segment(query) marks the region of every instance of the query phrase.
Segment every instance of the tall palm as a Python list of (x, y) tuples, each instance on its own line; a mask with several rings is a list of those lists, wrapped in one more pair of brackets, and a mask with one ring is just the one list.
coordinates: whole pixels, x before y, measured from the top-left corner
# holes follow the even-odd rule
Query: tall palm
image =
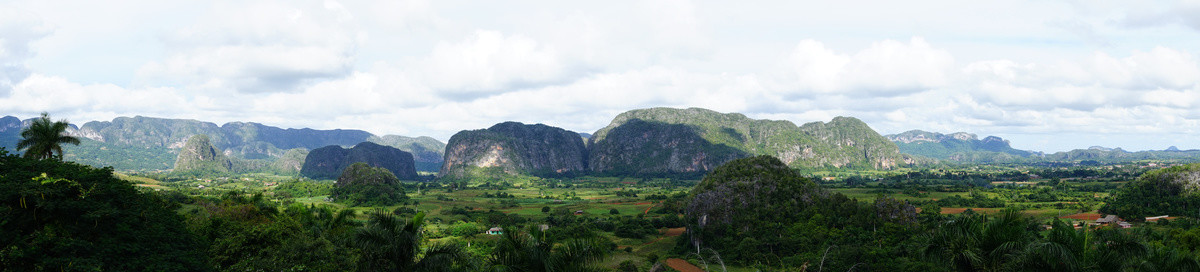
[(923, 253), (929, 258), (942, 262), (957, 271), (1001, 271), (1008, 270), (1012, 260), (1024, 245), (1036, 238), (1027, 228), (1032, 221), (1021, 215), (1018, 211), (1009, 209), (994, 217), (990, 217), (982, 215), (965, 215), (947, 222), (932, 232), (929, 237), (931, 243), (923, 249)]
[(609, 255), (608, 251), (599, 240), (591, 239), (573, 239), (559, 245), (548, 235), (544, 232), (532, 227), (528, 232), (513, 231), (504, 233), (502, 238), (498, 243), (491, 258), (492, 270), (500, 272), (514, 271), (529, 272), (583, 271), (605, 271), (594, 264)]
[(1125, 271), (1131, 265), (1135, 265), (1129, 261), (1146, 255), (1147, 247), (1138, 236), (1120, 230), (1108, 228), (1092, 231), (1087, 228), (1076, 230), (1071, 226), (1057, 220), (1052, 224), (1053, 228), (1043, 240), (1028, 244), (1024, 250), (1019, 261), (1025, 271)]
[(80, 145), (80, 139), (65, 134), (69, 124), (66, 120), (61, 120), (56, 122), (52, 122), (47, 113), (43, 112), (41, 118), (34, 120), (30, 126), (21, 131), (22, 138), (17, 145), (18, 150), (25, 149), (24, 158), (42, 159), (53, 158), (56, 152), (61, 157), (63, 153), (62, 144), (69, 144)]
[(1158, 245), (1150, 248), (1146, 257), (1133, 265), (1134, 270), (1141, 271), (1200, 271), (1200, 260), (1198, 260), (1192, 255), (1186, 252), (1182, 252), (1176, 248)]
[(469, 257), (466, 252), (459, 247), (452, 245), (439, 244), (426, 247), (422, 250), (424, 219), (424, 213), (419, 213), (409, 220), (404, 220), (382, 210), (378, 209), (371, 213), (367, 225), (356, 233), (353, 238), (354, 242), (362, 251), (361, 271), (449, 271), (470, 266)]

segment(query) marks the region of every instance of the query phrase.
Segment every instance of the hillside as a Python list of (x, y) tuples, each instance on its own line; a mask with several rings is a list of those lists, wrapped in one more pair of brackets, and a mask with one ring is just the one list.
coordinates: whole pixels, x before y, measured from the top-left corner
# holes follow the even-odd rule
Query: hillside
[(379, 167), (389, 170), (398, 178), (402, 180), (415, 180), (419, 178), (416, 172), (414, 160), (412, 154), (398, 149), (369, 142), (361, 142), (348, 150), (336, 145), (328, 146), (312, 150), (308, 153), (300, 170), (301, 175), (314, 179), (337, 179), (347, 167), (355, 163), (361, 162), (373, 167)]
[(183, 174), (201, 176), (207, 175), (229, 173), (233, 167), (232, 162), (219, 150), (212, 145), (208, 136), (203, 134), (199, 134), (190, 137), (185, 144), (180, 150), (172, 174), (178, 175)]
[(902, 133), (886, 135), (887, 139), (896, 143), (901, 153), (905, 154), (952, 161), (965, 162), (1014, 162), (1033, 157), (1040, 157), (1042, 153), (1015, 149), (1011, 147), (1009, 141), (995, 136), (988, 136), (981, 140), (974, 134), (963, 132), (947, 134), (917, 130), (913, 130)]
[(394, 135), (386, 135), (381, 137), (375, 136), (370, 137), (367, 141), (387, 146), (394, 147), (413, 154), (416, 164), (417, 171), (436, 172), (441, 168), (443, 160), (446, 144), (428, 136), (416, 137), (410, 137)]
[[(393, 135), (377, 136), (364, 131), (339, 129), (325, 130), (281, 128), (250, 122), (232, 122), (219, 126), (213, 123), (194, 120), (159, 118), (137, 116), (115, 118), (111, 121), (89, 121), (78, 127), (72, 126), (67, 133), (81, 138), (81, 146), (66, 146), (66, 159), (94, 166), (111, 166), (118, 170), (162, 170), (172, 168), (179, 150), (191, 136), (201, 134), (208, 135), (211, 144), (236, 162), (251, 162), (256, 164), (238, 168), (245, 169), (272, 163), (281, 158), (291, 149), (309, 150), (330, 145), (350, 146), (365, 141), (377, 142), (417, 154), (418, 162), (425, 171), (436, 171), (441, 165), (443, 144), (430, 137), (413, 138)], [(0, 146), (12, 150), (20, 139), (19, 132), (21, 127), (29, 122), (10, 116), (0, 118)]]
[[(838, 168), (887, 169), (908, 163), (891, 142), (881, 136), (860, 120), (849, 117), (838, 117), (827, 123), (813, 122), (800, 126), (788, 121), (751, 119), (739, 113), (726, 114), (704, 109), (651, 108), (628, 111), (617, 116), (609, 125), (593, 134), (590, 140), (591, 147), (590, 166), (593, 171), (610, 173), (685, 172), (704, 172), (732, 159), (756, 155), (768, 155), (780, 158), (784, 163), (792, 167), (811, 168), (829, 167)], [(654, 160), (649, 158), (667, 158), (667, 160)]]
[(1087, 149), (1079, 149), (1068, 151), (1049, 154), (1045, 156), (1045, 160), (1053, 161), (1070, 162), (1092, 161), (1098, 163), (1119, 163), (1146, 160), (1165, 160), (1185, 162), (1195, 162), (1200, 161), (1200, 150), (1157, 150), (1151, 150), (1132, 152), (1126, 151), (1120, 148), (1106, 148), (1094, 146)]
[(478, 176), (483, 173), (509, 175), (529, 175), (550, 176), (577, 173), (587, 170), (586, 156), (587, 150), (579, 134), (559, 128), (541, 124), (529, 125), (516, 122), (503, 122), (487, 129), (462, 131), (451, 137), (446, 147), (445, 162), (439, 176), (447, 178), (466, 178)]

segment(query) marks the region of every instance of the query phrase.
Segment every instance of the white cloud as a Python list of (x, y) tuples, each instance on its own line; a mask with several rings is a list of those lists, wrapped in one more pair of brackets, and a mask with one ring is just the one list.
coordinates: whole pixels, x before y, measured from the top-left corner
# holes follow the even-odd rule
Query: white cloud
[[(249, 1), (156, 1), (111, 3), (42, 1), (25, 3), (30, 11), (0, 7), (0, 111), (31, 116), (43, 110), (82, 121), (134, 115), (197, 119), (218, 122), (240, 120), (290, 127), (367, 129), (372, 132), (435, 136), (444, 140), (459, 130), (483, 128), (507, 120), (554, 125), (587, 133), (604, 126), (619, 112), (642, 107), (699, 107), (796, 122), (826, 121), (837, 115), (856, 116), (884, 133), (918, 129), (996, 134), (1195, 133), (1200, 113), (1200, 72), (1194, 2), (1153, 2), (1146, 4), (989, 1), (939, 4), (939, 12), (932, 13), (920, 3), (780, 3), (752, 5), (679, 0), (590, 3), (570, 2), (460, 2), (413, 0), (374, 2), (303, 1), (257, 0)], [(889, 13), (861, 13), (864, 4)], [(1064, 149), (1064, 143), (1050, 141), (1043, 149)]]
[(782, 87), (794, 95), (832, 94), (886, 96), (902, 95), (946, 86), (955, 61), (948, 52), (934, 48), (922, 38), (914, 37), (907, 43), (889, 40), (874, 43), (864, 50), (851, 54), (839, 53), (827, 48), (820, 41), (804, 40), (797, 45), (784, 65), (785, 74), (781, 76)]
[(0, 97), (8, 96), (12, 92), (14, 85), (18, 84), (30, 76), (31, 72), (26, 62), (29, 58), (33, 57), (34, 53), (29, 44), (40, 39), (50, 33), (50, 29), (37, 18), (31, 15), (28, 10), (21, 7), (4, 4), (0, 4)]
[(353, 67), (357, 44), (366, 39), (366, 34), (358, 30), (354, 17), (341, 5), (333, 1), (305, 1), (298, 3), (287, 1), (215, 2), (210, 11), (193, 25), (170, 34), (165, 39), (170, 55), (163, 60), (148, 63), (138, 71), (140, 84), (147, 85), (189, 86), (209, 86), (233, 89), (243, 92), (284, 92), (296, 90), (300, 87), (350, 74)]
[(502, 92), (544, 84), (561, 82), (576, 69), (564, 61), (554, 48), (543, 45), (529, 38), (517, 35), (510, 36), (494, 31), (478, 31), (460, 43), (440, 43), (435, 47), (430, 55), (415, 72), (425, 79), (430, 86), (451, 97), (466, 95), (471, 96), (483, 94)]

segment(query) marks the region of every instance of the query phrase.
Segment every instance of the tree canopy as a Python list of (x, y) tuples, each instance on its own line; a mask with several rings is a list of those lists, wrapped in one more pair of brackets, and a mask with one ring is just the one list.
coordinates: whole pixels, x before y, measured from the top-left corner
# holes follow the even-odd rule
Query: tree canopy
[(64, 134), (69, 127), (69, 123), (65, 120), (51, 122), (48, 113), (43, 112), (40, 118), (35, 119), (28, 127), (21, 131), (21, 139), (16, 146), (18, 150), (25, 150), (24, 158), (45, 159), (52, 158), (57, 154), (60, 158), (63, 154), (62, 144), (70, 144), (79, 145), (80, 141), (78, 138)]

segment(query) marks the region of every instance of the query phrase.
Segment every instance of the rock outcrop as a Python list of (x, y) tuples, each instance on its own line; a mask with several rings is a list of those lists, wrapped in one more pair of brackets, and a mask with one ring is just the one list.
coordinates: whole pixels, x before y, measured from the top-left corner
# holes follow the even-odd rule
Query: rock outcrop
[(196, 175), (219, 174), (230, 172), (233, 167), (232, 163), (229, 158), (225, 157), (223, 153), (212, 145), (208, 136), (203, 134), (191, 136), (180, 150), (175, 163), (175, 167), (172, 172), (174, 174), (192, 174)]
[(964, 162), (1011, 162), (1034, 157), (1041, 157), (1042, 153), (1015, 149), (1011, 147), (1009, 141), (995, 136), (988, 136), (981, 140), (974, 134), (963, 132), (946, 134), (916, 130), (912, 130), (897, 134), (885, 135), (887, 139), (896, 143), (901, 153), (937, 159)]
[(814, 122), (800, 126), (788, 121), (751, 119), (739, 113), (726, 114), (704, 109), (651, 108), (630, 111), (620, 114), (606, 127), (594, 133), (590, 140), (590, 168), (595, 172), (612, 174), (703, 173), (733, 159), (756, 155), (770, 155), (778, 158), (791, 167), (816, 168), (820, 167), (890, 169), (906, 162), (895, 146), (859, 120), (851, 117), (838, 117), (828, 123)]
[(309, 152), (300, 171), (301, 175), (315, 179), (335, 179), (351, 164), (362, 162), (373, 167), (379, 167), (389, 170), (398, 178), (404, 180), (415, 180), (419, 178), (416, 172), (414, 160), (412, 154), (398, 149), (369, 142), (361, 142), (349, 150), (335, 145), (315, 149)]
[(581, 172), (587, 169), (587, 150), (579, 134), (559, 128), (541, 124), (529, 125), (516, 122), (503, 122), (487, 129), (464, 131), (455, 134), (448, 142), (444, 159), (444, 165), (438, 176), (446, 178), (465, 178), (475, 176), (482, 173), (506, 175), (527, 175), (546, 176), (567, 175)]

